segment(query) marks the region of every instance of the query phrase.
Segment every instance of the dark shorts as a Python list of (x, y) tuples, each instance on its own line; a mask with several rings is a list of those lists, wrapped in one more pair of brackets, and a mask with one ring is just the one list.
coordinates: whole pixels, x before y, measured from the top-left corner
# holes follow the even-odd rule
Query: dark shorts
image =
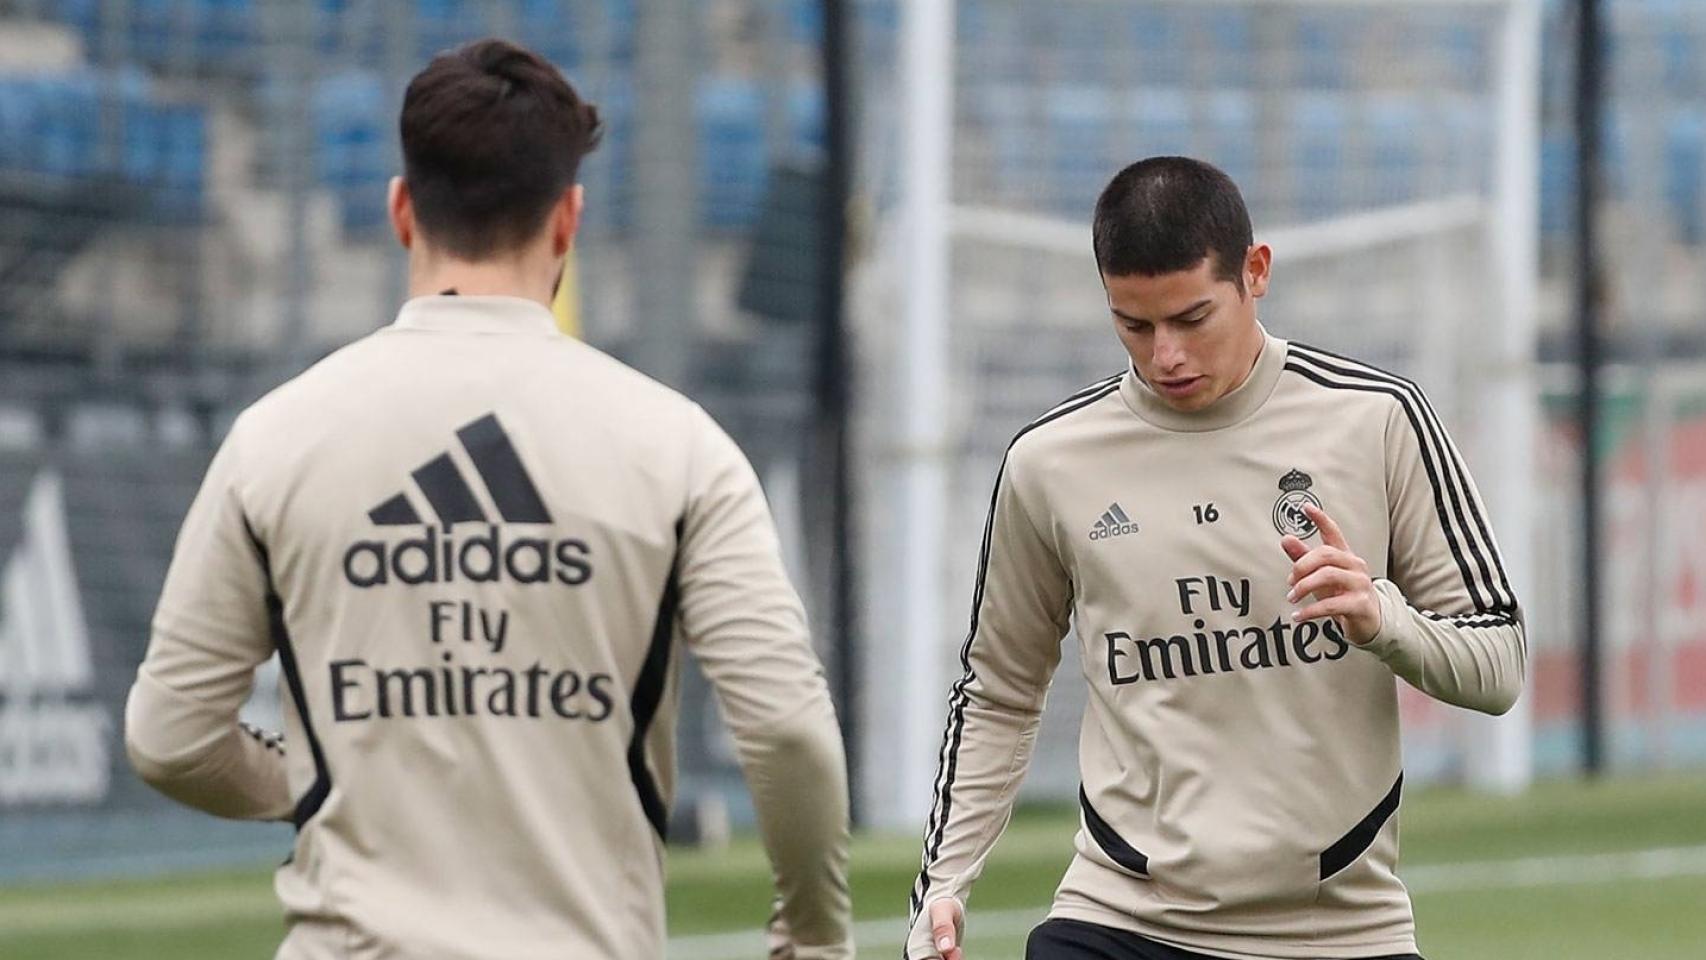
[[(1135, 933), (1080, 921), (1050, 918), (1032, 930), (1027, 943), (1025, 960), (1213, 960), (1217, 959), (1160, 943)], [(1365, 958), (1367, 960), (1422, 960), (1415, 954)]]

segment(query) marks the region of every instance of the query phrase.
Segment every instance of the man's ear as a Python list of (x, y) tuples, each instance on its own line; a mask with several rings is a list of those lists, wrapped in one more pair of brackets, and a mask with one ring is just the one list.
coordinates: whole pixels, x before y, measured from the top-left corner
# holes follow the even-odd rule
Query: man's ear
[(1248, 250), (1243, 270), (1243, 274), (1247, 295), (1257, 298), (1264, 296), (1268, 289), (1271, 273), (1272, 250), (1267, 244), (1255, 244)]
[(388, 210), (393, 231), (402, 247), (407, 250), (412, 250), (416, 235), (416, 227), (412, 199), (406, 180), (399, 175), (390, 180), (388, 188)]
[(584, 188), (579, 184), (575, 184), (565, 191), (554, 208), (551, 217), (551, 236), (553, 257), (563, 258), (573, 245), (579, 226), (584, 205)]

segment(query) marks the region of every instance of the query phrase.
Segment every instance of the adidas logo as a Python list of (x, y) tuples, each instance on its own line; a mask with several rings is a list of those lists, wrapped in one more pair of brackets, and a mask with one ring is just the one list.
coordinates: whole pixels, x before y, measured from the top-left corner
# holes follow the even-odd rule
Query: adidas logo
[[(456, 435), (486, 487), (504, 522), (548, 524), (553, 521), (514, 447), (494, 414), (489, 414), (458, 430)], [(447, 451), (413, 471), (411, 475), (441, 524), (447, 528), (466, 521), (491, 522)], [(400, 492), (369, 511), (370, 520), (380, 526), (414, 526), (423, 522), (407, 495)]]
[(1129, 518), (1117, 502), (1108, 508), (1091, 529), (1088, 539), (1096, 541), (1139, 532), (1139, 526)]
[[(499, 518), (493, 520), (449, 450), (436, 456), (410, 474), (432, 517), (425, 518), (405, 489), (368, 511), (368, 518), (379, 527), (425, 527), (420, 536), (394, 542), (364, 539), (352, 544), (343, 558), (347, 582), (362, 589), (394, 583), (410, 584), (511, 581), (522, 584), (557, 582), (575, 587), (591, 579), (590, 547), (580, 539), (551, 540), (538, 537), (504, 537), (501, 524), (550, 525), (554, 520), (497, 416), (489, 414), (457, 430), (456, 435)], [(455, 526), (464, 523), (486, 523), (485, 530), (468, 537), (453, 536)]]

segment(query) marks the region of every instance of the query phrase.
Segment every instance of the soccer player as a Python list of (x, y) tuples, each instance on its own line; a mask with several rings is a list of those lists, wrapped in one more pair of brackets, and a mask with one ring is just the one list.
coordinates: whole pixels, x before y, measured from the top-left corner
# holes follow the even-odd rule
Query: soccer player
[(1415, 957), (1409, 895), (1395, 872), (1402, 777), (1395, 675), (1440, 701), (1498, 715), (1512, 706), (1524, 677), (1524, 627), (1484, 509), (1459, 455), (1417, 386), (1366, 364), (1271, 336), (1255, 310), (1269, 283), (1271, 249), (1257, 244), (1238, 188), (1217, 168), (1188, 158), (1152, 158), (1127, 167), (1109, 183), (1094, 209), (1093, 245), (1116, 332), (1130, 357), (1128, 370), (1070, 396), (1017, 434), (998, 476), (983, 543), (962, 678), (954, 685), (906, 956), (961, 958), (965, 899), (1009, 817), (1065, 633), (1073, 627), (1090, 693), (1080, 734), (1081, 829), (1048, 918), (1029, 936), (1030, 960)]
[[(219, 450), (183, 526), (126, 715), (128, 751), (139, 774), (174, 799), (220, 816), (294, 822), (294, 853), (276, 876), (289, 927), (278, 957), (655, 960), (664, 954), (663, 840), (672, 792), (680, 644), (695, 655), (718, 696), (748, 780), (779, 895), (773, 957), (850, 958), (846, 767), (832, 707), (756, 476), (733, 442), (693, 403), (557, 330), (548, 305), (583, 207), (576, 166), (598, 139), (599, 117), (548, 63), (520, 47), (488, 39), (438, 57), (409, 83), (400, 118), (405, 175), (391, 184), (390, 219), (409, 256), (410, 296), (394, 324), (337, 352), (241, 413)], [(277, 652), (288, 691), (284, 740), (238, 722), (255, 667)]]

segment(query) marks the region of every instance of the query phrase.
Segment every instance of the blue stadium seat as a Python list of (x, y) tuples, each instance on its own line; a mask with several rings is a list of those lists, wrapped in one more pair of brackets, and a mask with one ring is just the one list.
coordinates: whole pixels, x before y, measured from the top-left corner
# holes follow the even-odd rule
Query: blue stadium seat
[(1126, 113), (1134, 135), (1128, 139), (1136, 145), (1135, 155), (1130, 157), (1110, 157), (1114, 167), (1106, 172), (1108, 177), (1120, 166), (1145, 156), (1170, 155), (1188, 155), (1193, 153), (1193, 134), (1190, 96), (1179, 88), (1144, 88), (1129, 94), (1133, 98)]
[(1679, 239), (1692, 246), (1706, 242), (1706, 113), (1697, 105), (1677, 110), (1667, 122), (1664, 153), (1664, 195), (1677, 229)]
[(757, 82), (746, 78), (722, 77), (700, 86), (697, 96), (698, 149), (700, 209), (704, 222), (714, 227), (732, 227), (750, 222), (757, 214), (766, 176), (767, 155), (764, 124), (765, 98)]
[(1349, 61), (1349, 38), (1354, 34), (1352, 29), (1356, 14), (1346, 9), (1335, 9), (1330, 12), (1308, 13), (1299, 16), (1293, 33), (1293, 47), (1295, 59), (1295, 83), (1307, 87), (1335, 89), (1344, 87), (1347, 79), (1346, 66)]
[(1229, 6), (1206, 6), (1196, 11), (1190, 36), (1191, 48), (1209, 59), (1206, 74), (1215, 78), (1217, 82), (1237, 87), (1248, 87), (1256, 73), (1258, 61), (1257, 45), (1255, 39), (1255, 16), (1246, 5)]
[[(133, 70), (106, 72), (85, 68), (57, 74), (0, 75), (0, 173), (21, 173), (69, 183), (110, 182), (129, 183), (146, 189), (149, 213), (157, 219), (186, 221), (200, 216), (206, 164), (206, 115), (203, 107), (160, 99), (145, 75)], [(109, 135), (102, 127), (104, 117), (113, 116), (117, 125)]]
[(312, 95), (312, 114), (315, 137), (315, 177), (337, 196), (342, 225), (347, 229), (367, 229), (383, 223), (387, 217), (385, 185), (395, 166), (391, 154), (386, 89), (378, 75), (370, 72), (349, 72), (317, 80)]
[(1219, 167), (1237, 183), (1248, 199), (1258, 197), (1266, 188), (1257, 175), (1259, 169), (1256, 109), (1252, 94), (1242, 90), (1223, 90), (1209, 96), (1202, 114), (1204, 151), (1202, 157)]
[(1046, 203), (1050, 209), (1065, 216), (1086, 217), (1093, 208), (1096, 197), (1120, 164), (1114, 155), (1115, 98), (1106, 87), (1076, 84), (1051, 87), (1044, 92), (1044, 129), (1042, 138), (1032, 136), (1030, 149), (1047, 155)]
[(1346, 200), (1343, 189), (1348, 157), (1346, 145), (1349, 112), (1342, 98), (1332, 94), (1308, 94), (1299, 96), (1291, 103), (1291, 122), (1287, 125), (1292, 138), (1290, 154), (1295, 173), (1294, 215), (1305, 221), (1322, 219), (1343, 211)]
[[(1121, 68), (1119, 75), (1125, 78), (1128, 67), (1133, 68), (1136, 81), (1147, 84), (1177, 84), (1190, 75), (1189, 57), (1193, 51), (1192, 38), (1186, 15), (1174, 4), (1145, 5), (1135, 11), (1119, 13), (1125, 21), (1123, 30), (1112, 29), (1110, 25), (1100, 25), (1102, 44), (1116, 43), (1111, 55), (1122, 58), (1130, 57), (1135, 62)], [(1105, 82), (1109, 78), (1105, 73), (1096, 78)], [(1105, 8), (1109, 4), (1099, 3), (1094, 5)]]
[(1017, 83), (985, 83), (975, 87), (976, 96), (967, 100), (967, 108), (960, 122), (969, 126), (981, 126), (988, 146), (989, 180), (999, 196), (1040, 196), (1036, 187), (1038, 170), (1043, 158), (1035, 135), (1040, 109), (1040, 92), (1033, 85)]
[(1553, 131), (1543, 133), (1540, 150), (1540, 217), (1542, 234), (1558, 239), (1574, 231), (1576, 195), (1576, 170), (1574, 138), (1568, 131)]
[(1425, 122), (1423, 107), (1412, 98), (1404, 95), (1376, 95), (1364, 101), (1361, 112), (1364, 143), (1366, 147), (1366, 193), (1361, 199), (1364, 205), (1382, 206), (1411, 202), (1420, 197), (1423, 154), (1423, 136), (1438, 137), (1441, 131)]

